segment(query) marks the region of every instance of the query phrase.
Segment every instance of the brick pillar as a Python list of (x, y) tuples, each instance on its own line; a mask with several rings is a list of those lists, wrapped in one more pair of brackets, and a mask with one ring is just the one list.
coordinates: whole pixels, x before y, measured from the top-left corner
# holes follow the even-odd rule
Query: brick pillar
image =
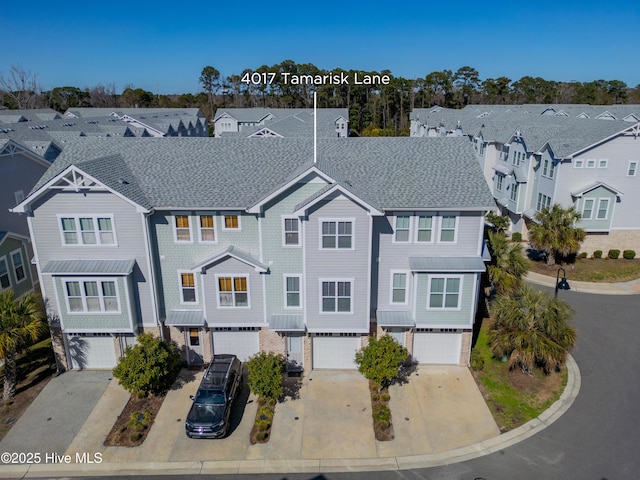
[(459, 365), (468, 367), (470, 362), (471, 347), (472, 339), (472, 330), (464, 330), (461, 335), (462, 335), (461, 344), (460, 361)]
[(286, 340), (285, 335), (279, 334), (279, 333), (268, 328), (261, 328), (259, 332), (259, 345), (260, 351), (267, 352), (271, 352), (285, 356), (286, 356)]

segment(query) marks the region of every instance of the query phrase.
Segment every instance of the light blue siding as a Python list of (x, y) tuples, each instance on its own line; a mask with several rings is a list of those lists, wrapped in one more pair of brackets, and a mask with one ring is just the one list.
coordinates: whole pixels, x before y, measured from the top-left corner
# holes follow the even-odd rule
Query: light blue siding
[[(445, 274), (431, 273), (433, 274), (422, 273), (416, 274), (413, 279), (415, 286), (415, 316), (416, 328), (429, 328), (434, 326), (438, 328), (471, 326), (473, 322), (473, 316), (475, 312), (475, 303), (477, 287), (476, 278), (476, 274), (457, 274), (449, 272)], [(433, 277), (451, 277), (454, 276), (461, 276), (460, 309), (428, 309), (429, 279)]]

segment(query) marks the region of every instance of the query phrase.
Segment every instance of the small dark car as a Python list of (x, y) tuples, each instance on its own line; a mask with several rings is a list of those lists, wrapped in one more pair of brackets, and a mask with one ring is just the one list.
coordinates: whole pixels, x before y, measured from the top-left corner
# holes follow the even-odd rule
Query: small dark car
[(192, 438), (220, 438), (225, 436), (228, 431), (232, 406), (234, 400), (242, 390), (243, 381), (242, 364), (235, 355), (215, 355), (204, 375), (196, 395), (190, 397), (193, 401), (185, 423), (186, 435)]

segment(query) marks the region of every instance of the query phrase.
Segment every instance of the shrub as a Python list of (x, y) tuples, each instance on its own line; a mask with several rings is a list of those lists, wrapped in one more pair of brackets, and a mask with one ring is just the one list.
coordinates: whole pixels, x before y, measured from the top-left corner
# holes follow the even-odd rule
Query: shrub
[(282, 375), (285, 371), (286, 363), (284, 357), (271, 352), (268, 353), (260, 352), (249, 359), (246, 363), (248, 371), (248, 384), (251, 392), (259, 396), (273, 401), (283, 394), (283, 380)]
[(358, 366), (358, 370), (369, 380), (371, 380), (381, 385), (385, 385), (389, 383), (398, 376), (400, 367), (406, 359), (408, 354), (407, 349), (402, 346), (390, 335), (387, 334), (379, 338), (374, 336), (370, 337), (368, 345), (357, 352), (355, 356), (355, 362)]
[(391, 418), (391, 414), (390, 409), (384, 406), (381, 406), (375, 413), (375, 418), (378, 420), (382, 420), (389, 421)]
[(634, 259), (636, 254), (634, 250), (624, 250), (623, 254), (623, 258), (628, 259)]
[(618, 249), (610, 249), (608, 253), (608, 258), (613, 259), (618, 259), (620, 254), (620, 250)]
[(582, 259), (586, 259), (588, 255), (587, 252), (581, 252), (578, 256), (578, 258)]
[(470, 365), (471, 369), (475, 371), (479, 371), (483, 370), (484, 366), (484, 360), (481, 355), (480, 352), (474, 349), (471, 354)]
[(127, 347), (125, 354), (119, 361), (113, 372), (114, 376), (125, 389), (141, 398), (146, 397), (149, 393), (158, 394), (166, 392), (174, 381), (179, 371), (181, 363), (180, 354), (175, 346), (149, 333), (143, 333), (138, 336), (138, 343), (132, 347)]
[(522, 234), (519, 232), (514, 232), (511, 237), (511, 240), (514, 242), (522, 242)]
[(603, 254), (602, 250), (595, 250), (593, 253), (593, 257), (594, 259), (598, 259), (602, 258), (602, 254)]
[(390, 422), (387, 420), (378, 420), (375, 425), (378, 430), (383, 431), (387, 430), (390, 426)]
[(387, 393), (382, 393), (380, 397), (380, 399), (384, 402), (389, 402), (390, 398), (390, 395)]
[(260, 419), (265, 419), (269, 420), (273, 418), (274, 413), (272, 409), (269, 407), (263, 406), (265, 407), (260, 407), (257, 412), (256, 417)]

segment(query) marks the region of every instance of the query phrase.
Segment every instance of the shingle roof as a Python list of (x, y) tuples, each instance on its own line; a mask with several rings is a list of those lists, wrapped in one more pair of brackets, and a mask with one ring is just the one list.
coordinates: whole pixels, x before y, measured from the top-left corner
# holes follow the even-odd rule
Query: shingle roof
[[(143, 207), (174, 208), (212, 208), (243, 209), (255, 204), (289, 180), (304, 165), (310, 165), (313, 158), (313, 143), (311, 139), (271, 139), (267, 142), (254, 139), (174, 138), (169, 139), (81, 138), (69, 140), (63, 152), (34, 188), (34, 192), (73, 163)], [(391, 138), (318, 139), (318, 166), (353, 192), (362, 192), (372, 204), (387, 208), (491, 208), (495, 206), (470, 143), (467, 139), (437, 138), (422, 139), (406, 138)]]

